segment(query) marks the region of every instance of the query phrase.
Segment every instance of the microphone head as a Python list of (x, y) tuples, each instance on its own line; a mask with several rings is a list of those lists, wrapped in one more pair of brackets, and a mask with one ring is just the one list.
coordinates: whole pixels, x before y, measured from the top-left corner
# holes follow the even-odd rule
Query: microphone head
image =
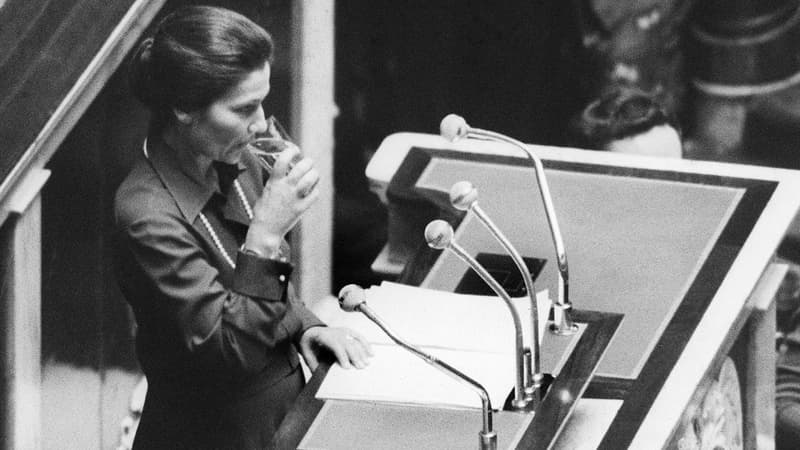
[(453, 229), (450, 224), (443, 220), (434, 220), (427, 225), (424, 232), (426, 241), (431, 248), (438, 249), (445, 249), (451, 242), (454, 234)]
[(450, 194), (450, 201), (454, 208), (462, 211), (466, 211), (470, 209), (478, 199), (478, 190), (468, 181), (461, 181), (456, 183), (451, 187)]
[(347, 312), (352, 312), (357, 310), (360, 305), (366, 302), (364, 289), (357, 285), (353, 284), (350, 284), (343, 287), (340, 291), (338, 297), (340, 308)]
[(464, 118), (455, 114), (449, 114), (443, 118), (440, 124), (440, 135), (449, 141), (454, 142), (459, 139), (466, 137), (469, 129), (468, 125)]

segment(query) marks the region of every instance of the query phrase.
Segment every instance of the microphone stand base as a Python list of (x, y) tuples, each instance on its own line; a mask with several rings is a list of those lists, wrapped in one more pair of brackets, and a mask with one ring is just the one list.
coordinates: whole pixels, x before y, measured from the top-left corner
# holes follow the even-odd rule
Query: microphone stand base
[(538, 374), (534, 378), (537, 382), (533, 385), (524, 387), (524, 400), (517, 400), (515, 397), (515, 392), (512, 390), (504, 404), (503, 410), (507, 411), (524, 412), (534, 413), (544, 398), (554, 380), (553, 376), (549, 374)]
[(526, 395), (525, 399), (521, 400), (511, 400), (507, 405), (506, 410), (518, 412), (534, 412), (536, 408), (537, 403), (534, 398), (530, 398)]
[(567, 336), (574, 335), (578, 330), (578, 325), (565, 326), (563, 325), (559, 326), (555, 324), (552, 324), (548, 327), (551, 333), (561, 336)]
[(525, 398), (532, 410), (535, 410), (544, 398), (549, 389), (549, 388), (555, 378), (549, 374), (538, 373), (533, 376), (534, 382), (532, 385), (524, 387)]
[(571, 315), (571, 305), (563, 305), (554, 304), (553, 307), (555, 320), (550, 322), (549, 327), (548, 327), (551, 333), (562, 336), (567, 336), (575, 334), (579, 328), (573, 321)]
[(485, 432), (481, 431), (479, 434), (479, 438), (480, 450), (497, 450), (497, 436), (496, 432), (492, 431)]

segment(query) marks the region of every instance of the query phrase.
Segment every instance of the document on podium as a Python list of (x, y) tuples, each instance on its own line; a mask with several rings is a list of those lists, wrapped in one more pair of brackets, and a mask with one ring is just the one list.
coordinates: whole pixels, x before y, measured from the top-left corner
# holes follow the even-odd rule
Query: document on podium
[[(497, 296), (466, 295), (385, 282), (365, 290), (367, 304), (397, 335), (426, 353), (444, 361), (484, 386), (489, 394), (494, 409), (501, 409), (507, 397), (514, 387), (515, 375), (515, 332), (511, 313), (503, 300)], [(456, 407), (481, 408), (480, 398), (472, 389), (394, 343), (379, 327), (360, 313), (349, 313), (330, 308), (321, 314), (328, 325), (348, 327), (361, 334), (372, 344), (374, 355), (366, 369), (342, 369), (337, 363), (332, 366), (317, 393), (318, 398), (388, 402)], [(521, 320), (525, 345), (529, 345), (531, 326), (530, 301), (528, 297), (512, 298)], [(547, 290), (537, 293), (540, 336), (544, 331), (550, 304)]]

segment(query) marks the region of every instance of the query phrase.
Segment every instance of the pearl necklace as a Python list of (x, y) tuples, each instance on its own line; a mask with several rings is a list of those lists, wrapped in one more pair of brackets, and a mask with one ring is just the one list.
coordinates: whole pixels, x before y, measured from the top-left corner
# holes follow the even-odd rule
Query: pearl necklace
[[(224, 247), (218, 235), (204, 213), (200, 212), (199, 216), (204, 226), (210, 235), (215, 245), (226, 262), (234, 269), (236, 266), (234, 261)], [(238, 180), (239, 179), (234, 179), (233, 184), (240, 201), (244, 208), (249, 219), (252, 220), (254, 216), (252, 209), (248, 201)], [(143, 145), (143, 150), (145, 157), (149, 159), (149, 155), (147, 145), (147, 139), (145, 139)]]
[[(236, 268), (235, 263), (222, 244), (216, 232), (207, 218), (204, 213), (200, 212), (199, 216), (203, 224), (211, 236), (214, 243), (221, 254), (228, 264), (234, 269)], [(250, 220), (253, 220), (253, 212), (248, 202), (238, 181), (239, 180), (234, 180), (233, 184), (240, 200)]]

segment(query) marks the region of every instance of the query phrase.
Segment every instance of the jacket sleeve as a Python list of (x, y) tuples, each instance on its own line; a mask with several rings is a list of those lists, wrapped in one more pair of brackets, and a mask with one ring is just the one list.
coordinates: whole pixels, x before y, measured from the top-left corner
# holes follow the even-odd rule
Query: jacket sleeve
[(284, 322), (287, 328), (288, 333), (296, 344), (299, 344), (300, 339), (304, 332), (310, 328), (318, 326), (327, 326), (312, 311), (308, 309), (302, 301), (297, 298), (292, 285), (288, 285), (288, 302), (290, 306), (287, 316)]
[(269, 351), (281, 341), (292, 338), (292, 329), (282, 322), (309, 324), (316, 318), (301, 305), (295, 306), (289, 303), (288, 282), (292, 268), (289, 264), (239, 252), (231, 286), (227, 289), (220, 281), (220, 275), (201, 246), (191, 227), (179, 218), (154, 216), (132, 222), (125, 230), (130, 263), (135, 265), (154, 294), (149, 313), (157, 316), (157, 321), (174, 330), (171, 334), (179, 336), (181, 349), (201, 366), (252, 373), (262, 370), (269, 361)]

